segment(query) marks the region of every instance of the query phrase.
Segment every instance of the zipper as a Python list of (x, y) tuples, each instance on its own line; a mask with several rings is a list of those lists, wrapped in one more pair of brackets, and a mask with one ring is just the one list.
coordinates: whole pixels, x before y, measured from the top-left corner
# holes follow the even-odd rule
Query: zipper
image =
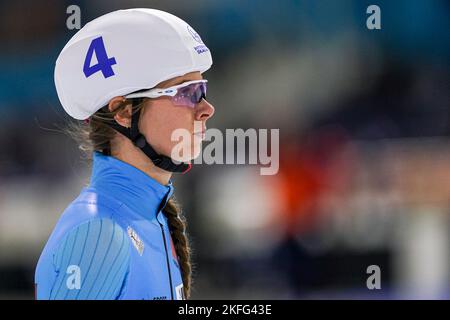
[(166, 255), (167, 268), (168, 268), (169, 279), (170, 285), (171, 299), (174, 300), (172, 288), (172, 280), (170, 267), (169, 258), (166, 242), (166, 239), (164, 229), (162, 224), (160, 223), (159, 223), (161, 228), (164, 244), (165, 251)]

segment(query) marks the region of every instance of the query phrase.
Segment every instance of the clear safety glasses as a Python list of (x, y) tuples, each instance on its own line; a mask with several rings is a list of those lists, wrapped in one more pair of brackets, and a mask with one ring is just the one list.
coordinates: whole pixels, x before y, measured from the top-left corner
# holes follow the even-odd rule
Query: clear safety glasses
[(206, 98), (207, 84), (207, 80), (204, 79), (200, 80), (196, 80), (185, 82), (184, 83), (167, 88), (155, 88), (143, 91), (132, 93), (125, 96), (125, 98), (157, 98), (163, 96), (170, 96), (172, 101), (175, 105), (182, 106), (187, 106), (193, 108), (204, 98)]

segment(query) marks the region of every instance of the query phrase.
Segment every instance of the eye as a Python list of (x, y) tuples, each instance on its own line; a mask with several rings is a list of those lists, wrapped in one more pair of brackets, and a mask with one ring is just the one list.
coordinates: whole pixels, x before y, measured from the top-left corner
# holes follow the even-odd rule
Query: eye
[(190, 98), (190, 101), (193, 103), (198, 103), (199, 101), (198, 96), (196, 92), (194, 92)]
[(201, 101), (205, 96), (204, 92), (199, 88), (197, 88), (192, 95), (191, 100), (191, 102), (196, 103), (200, 103)]
[(185, 96), (189, 95), (190, 91), (190, 88), (188, 87), (183, 88), (179, 89), (179, 94), (183, 96)]

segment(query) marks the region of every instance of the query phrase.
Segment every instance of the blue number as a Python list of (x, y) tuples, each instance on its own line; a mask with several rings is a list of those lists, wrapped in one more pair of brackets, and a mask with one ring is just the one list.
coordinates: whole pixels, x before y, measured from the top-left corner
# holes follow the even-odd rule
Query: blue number
[[(108, 58), (102, 37), (97, 38), (92, 40), (87, 53), (84, 63), (83, 71), (86, 77), (87, 78), (98, 71), (102, 71), (104, 77), (107, 78), (113, 76), (114, 72), (111, 66), (116, 64), (116, 61), (114, 57)], [(90, 66), (94, 52), (95, 52), (97, 59), (98, 63), (96, 65)]]

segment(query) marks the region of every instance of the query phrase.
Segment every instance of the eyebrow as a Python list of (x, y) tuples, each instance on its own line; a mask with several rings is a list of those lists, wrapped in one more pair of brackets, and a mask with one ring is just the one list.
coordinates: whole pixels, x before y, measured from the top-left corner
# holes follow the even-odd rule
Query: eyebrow
[[(175, 82), (176, 83), (169, 85), (172, 86), (173, 86), (184, 83), (185, 82), (192, 81), (194, 80), (186, 79), (188, 80), (184, 79), (180, 79), (179, 81)], [(200, 80), (204, 80), (203, 78), (201, 79), (197, 79)], [(197, 80), (196, 78), (195, 80)]]
[(184, 79), (179, 79), (181, 80), (174, 82), (176, 83), (174, 83), (169, 86), (174, 86), (182, 83), (185, 82)]

